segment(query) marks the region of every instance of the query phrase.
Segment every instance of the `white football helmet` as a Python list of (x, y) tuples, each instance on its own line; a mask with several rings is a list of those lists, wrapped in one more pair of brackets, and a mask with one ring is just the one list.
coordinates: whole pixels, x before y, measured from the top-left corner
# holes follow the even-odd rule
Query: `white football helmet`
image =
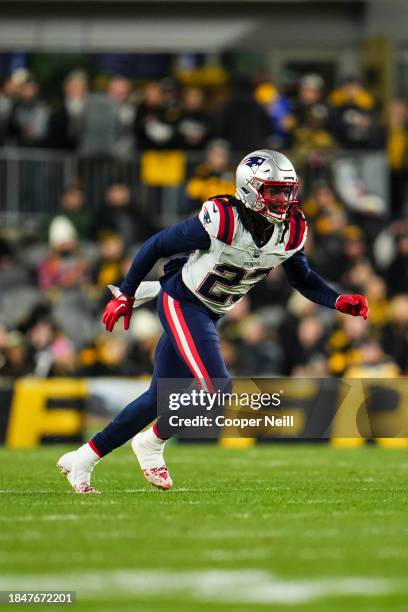
[(273, 150), (264, 149), (255, 151), (249, 154), (239, 163), (236, 173), (236, 198), (243, 202), (246, 207), (262, 215), (271, 223), (278, 223), (290, 217), (292, 207), (298, 203), (299, 180), (295, 170), (289, 159), (281, 153)]

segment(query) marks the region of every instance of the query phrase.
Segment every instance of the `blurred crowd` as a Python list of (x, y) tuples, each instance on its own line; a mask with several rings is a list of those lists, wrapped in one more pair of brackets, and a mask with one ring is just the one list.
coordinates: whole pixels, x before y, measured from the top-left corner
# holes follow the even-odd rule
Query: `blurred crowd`
[[(201, 149), (214, 137), (224, 138), (234, 150), (244, 151), (268, 145), (283, 148), (293, 145), (318, 149), (338, 145), (348, 149), (374, 149), (384, 145), (388, 126), (373, 95), (356, 76), (345, 77), (335, 89), (328, 91), (324, 81), (318, 74), (308, 74), (301, 78), (297, 87), (285, 94), (271, 81), (260, 76), (253, 79), (236, 78), (217, 87), (183, 86), (172, 78), (135, 84), (131, 79), (120, 75), (108, 77), (103, 81), (103, 86), (92, 87), (88, 75), (83, 70), (74, 71), (65, 78), (59, 100), (47, 99), (34, 75), (25, 69), (18, 69), (2, 80), (0, 91), (0, 143), (29, 147), (43, 146), (68, 150), (77, 150), (85, 154), (126, 154), (133, 149)], [(399, 107), (390, 109), (390, 129), (404, 124), (406, 110), (401, 102)]]
[[(383, 110), (358, 77), (349, 77), (329, 92), (321, 76), (311, 73), (301, 78), (293, 95), (287, 95), (266, 78), (250, 84), (241, 80), (220, 88), (182, 87), (169, 78), (136, 86), (125, 76), (109, 77), (104, 91), (94, 91), (85, 72), (75, 71), (65, 78), (62, 98), (56, 105), (42, 96), (40, 86), (32, 74), (21, 70), (4, 79), (0, 90), (0, 144), (72, 151), (81, 156), (127, 159), (137, 152), (145, 155), (140, 174), (154, 186), (154, 167), (164, 174), (172, 168), (169, 185), (179, 171), (179, 153), (196, 151), (198, 160), (183, 174), (180, 209), (184, 216), (195, 213), (209, 196), (234, 192), (234, 154), (266, 147), (283, 149), (291, 156), (303, 175), (302, 205), (310, 226), (306, 251), (313, 267), (340, 291), (366, 294), (370, 305), (370, 322), (316, 306), (289, 287), (281, 267), (276, 269), (229, 313), (219, 324), (223, 353), (232, 375), (359, 376), (390, 377), (408, 374), (408, 224), (406, 212), (406, 192), (408, 172), (408, 118), (406, 102), (397, 99)], [(106, 334), (99, 319), (109, 295), (108, 284), (119, 285), (142, 241), (160, 228), (153, 207), (141, 206), (137, 195), (124, 180), (113, 181), (104, 188), (103, 201), (90, 203), (87, 188), (79, 178), (63, 188), (56, 213), (48, 215), (34, 237), (0, 230), (0, 376), (71, 376), (150, 375), (152, 359), (161, 328), (152, 303), (135, 311), (128, 334), (119, 327), (113, 334)], [(333, 169), (323, 152), (340, 151), (387, 151), (390, 206), (364, 187), (355, 174)], [(160, 262), (148, 277), (157, 280), (163, 268)]]

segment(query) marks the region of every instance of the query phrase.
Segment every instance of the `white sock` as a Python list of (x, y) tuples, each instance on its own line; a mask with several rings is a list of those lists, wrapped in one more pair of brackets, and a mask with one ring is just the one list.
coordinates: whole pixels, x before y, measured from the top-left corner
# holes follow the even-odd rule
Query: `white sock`
[(166, 441), (157, 436), (152, 426), (147, 430), (143, 432), (143, 436), (144, 436), (146, 441), (149, 442), (162, 446), (164, 445)]
[(77, 458), (87, 464), (92, 465), (96, 465), (99, 461), (101, 459), (88, 443), (83, 444), (77, 451)]

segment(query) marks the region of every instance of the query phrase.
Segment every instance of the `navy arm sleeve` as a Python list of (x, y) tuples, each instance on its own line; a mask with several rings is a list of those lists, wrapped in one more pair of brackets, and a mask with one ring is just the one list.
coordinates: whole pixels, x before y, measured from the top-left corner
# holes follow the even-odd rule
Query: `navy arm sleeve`
[(135, 257), (131, 266), (125, 278), (120, 287), (120, 291), (125, 294), (133, 296), (138, 286), (159, 259), (180, 253), (198, 249), (202, 250), (206, 250), (210, 248), (211, 241), (209, 236), (198, 217), (197, 215), (193, 218), (159, 232), (147, 240)]
[(330, 287), (316, 272), (311, 269), (307, 258), (302, 248), (282, 264), (291, 286), (295, 288), (304, 296), (308, 299), (321, 305), (334, 309), (337, 298), (340, 294)]

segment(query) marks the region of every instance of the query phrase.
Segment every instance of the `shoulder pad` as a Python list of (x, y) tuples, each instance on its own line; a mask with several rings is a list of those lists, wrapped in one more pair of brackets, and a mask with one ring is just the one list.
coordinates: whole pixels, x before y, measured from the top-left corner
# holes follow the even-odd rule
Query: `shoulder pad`
[(199, 219), (210, 236), (219, 240), (227, 244), (231, 244), (234, 235), (235, 225), (235, 219), (232, 205), (229, 200), (228, 196), (218, 196), (211, 199), (204, 203), (199, 215)]
[(307, 231), (307, 224), (305, 216), (303, 212), (299, 209), (297, 209), (294, 214), (289, 221), (289, 235), (287, 243), (285, 247), (285, 251), (296, 250), (302, 247), (306, 239)]

